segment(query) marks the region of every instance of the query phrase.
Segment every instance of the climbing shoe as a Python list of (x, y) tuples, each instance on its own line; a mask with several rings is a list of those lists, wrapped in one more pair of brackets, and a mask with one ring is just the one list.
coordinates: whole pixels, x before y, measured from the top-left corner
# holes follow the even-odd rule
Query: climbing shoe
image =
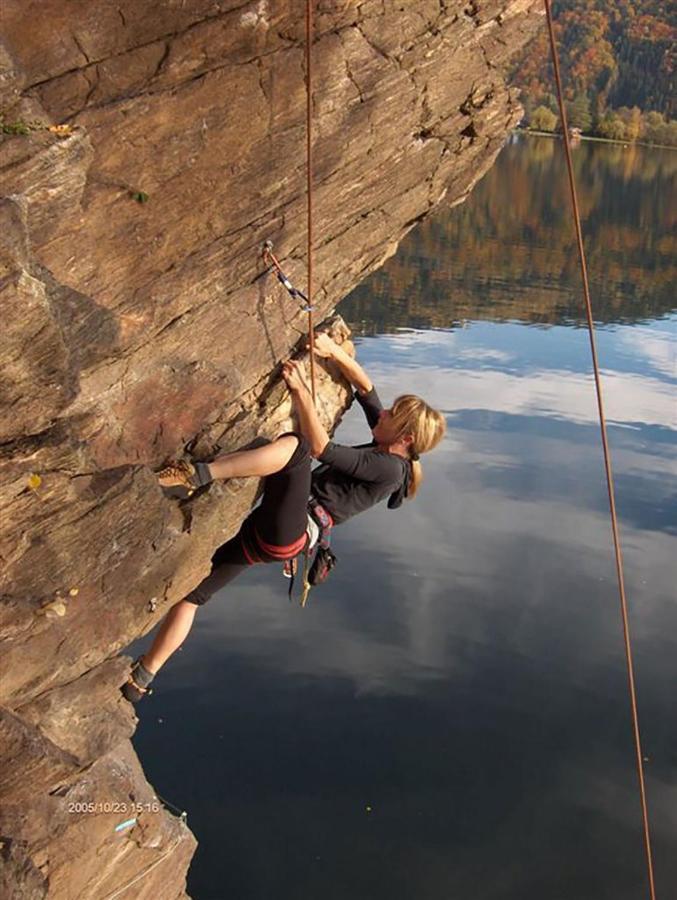
[(156, 473), (162, 487), (184, 487), (191, 493), (198, 488), (208, 484), (213, 480), (209, 470), (208, 464), (200, 462), (192, 463), (186, 460), (173, 460)]
[(147, 695), (149, 695), (153, 692), (149, 685), (154, 678), (154, 674), (147, 670), (141, 661), (141, 657), (134, 662), (127, 681), (121, 688), (121, 692), (126, 699), (133, 703), (137, 702)]

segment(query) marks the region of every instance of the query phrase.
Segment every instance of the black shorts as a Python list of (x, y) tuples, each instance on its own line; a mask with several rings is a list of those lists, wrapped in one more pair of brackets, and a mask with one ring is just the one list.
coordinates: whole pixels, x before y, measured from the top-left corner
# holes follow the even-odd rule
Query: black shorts
[(293, 558), (304, 549), (306, 540), (307, 512), (311, 481), (311, 456), (309, 443), (302, 435), (291, 432), (300, 442), (283, 470), (266, 477), (261, 503), (246, 519), (237, 535), (217, 549), (213, 556), (211, 574), (184, 599), (197, 605), (204, 605), (216, 591), (231, 581), (253, 564), (273, 562)]

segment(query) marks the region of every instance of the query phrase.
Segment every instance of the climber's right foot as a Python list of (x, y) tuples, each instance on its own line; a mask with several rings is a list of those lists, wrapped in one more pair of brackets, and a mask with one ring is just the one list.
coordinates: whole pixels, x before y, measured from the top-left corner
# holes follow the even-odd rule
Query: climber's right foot
[(161, 486), (169, 488), (176, 487), (182, 487), (188, 489), (189, 495), (199, 488), (204, 487), (212, 483), (213, 477), (208, 463), (197, 461), (193, 463), (186, 460), (173, 460), (156, 473)]
[(191, 492), (195, 490), (199, 485), (196, 469), (190, 462), (183, 460), (172, 460), (165, 466), (156, 473), (161, 486), (166, 487), (175, 487), (179, 486), (187, 488)]

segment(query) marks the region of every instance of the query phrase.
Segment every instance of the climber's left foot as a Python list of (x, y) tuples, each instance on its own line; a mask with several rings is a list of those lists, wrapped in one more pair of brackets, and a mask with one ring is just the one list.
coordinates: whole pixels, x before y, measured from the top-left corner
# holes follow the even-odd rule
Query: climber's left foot
[(150, 672), (143, 664), (140, 657), (134, 663), (130, 674), (126, 683), (121, 687), (121, 691), (124, 697), (131, 702), (135, 703), (153, 692), (149, 686), (154, 677), (155, 673)]

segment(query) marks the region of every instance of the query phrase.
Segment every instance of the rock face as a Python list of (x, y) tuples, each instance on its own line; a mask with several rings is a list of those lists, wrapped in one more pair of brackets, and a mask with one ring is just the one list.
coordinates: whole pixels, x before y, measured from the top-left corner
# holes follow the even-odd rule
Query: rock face
[[(185, 897), (185, 873), (196, 842), (183, 822), (159, 810), (129, 741), (135, 725), (134, 709), (118, 694), (129, 665), (117, 652), (149, 629), (208, 572), (212, 550), (235, 532), (257, 495), (253, 480), (216, 485), (183, 504), (160, 491), (151, 468), (189, 446), (199, 458), (245, 445), (259, 434), (271, 437), (287, 427), (291, 402), (279, 379), (279, 362), (304, 341), (305, 315), (261, 264), (261, 245), (267, 238), (300, 288), (305, 278), (305, 205), (303, 4), (286, 0), (120, 0), (3, 0), (0, 54), (0, 284), (4, 325), (0, 360), (1, 670), (0, 675), (3, 897), (109, 897), (138, 876), (127, 897)], [(503, 67), (540, 25), (540, 0), (423, 0), (405, 5), (375, 0), (317, 0), (314, 57), (315, 318), (325, 317), (347, 292), (391, 255), (404, 234), (443, 199), (460, 203), (490, 165), (520, 112)], [(332, 429), (349, 399), (338, 375), (320, 369), (320, 414)], [(345, 325), (328, 323), (339, 341), (347, 338)]]

